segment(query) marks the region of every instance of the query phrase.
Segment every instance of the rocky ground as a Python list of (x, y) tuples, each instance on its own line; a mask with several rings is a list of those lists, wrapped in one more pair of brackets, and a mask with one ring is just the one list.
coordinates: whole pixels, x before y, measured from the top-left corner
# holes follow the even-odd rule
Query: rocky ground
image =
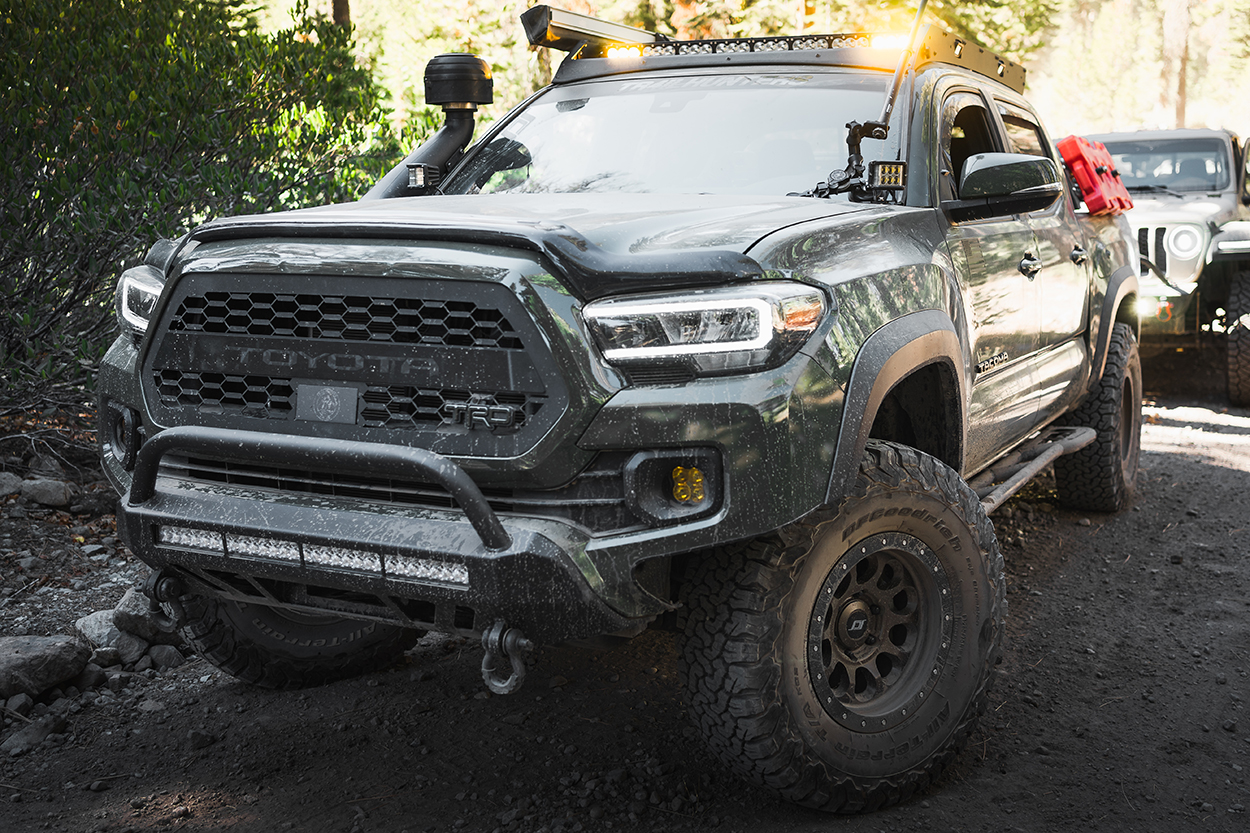
[(654, 632), (612, 650), (546, 649), (522, 692), (506, 697), (487, 696), (480, 679), (481, 647), (458, 639), (429, 635), (392, 670), (321, 688), (278, 693), (242, 686), (179, 646), (148, 645), (140, 609), (122, 601), (146, 572), (115, 539), (107, 491), (88, 457), (50, 454), (35, 429), (12, 428), (0, 444), (0, 512), (0, 637), (72, 636), (81, 617), (99, 642), (124, 643), (126, 654), (62, 639), (62, 659), (82, 670), (44, 691), (8, 699), (0, 732), (0, 831), (280, 830), (335, 831), (771, 831), (1246, 830), (1250, 736), (1250, 413), (1224, 404), (1218, 348), (1147, 357), (1143, 467), (1135, 506), (1115, 516), (1056, 511), (1044, 478), (993, 516), (1009, 571), (1009, 641), (990, 710), (970, 745), (935, 788), (904, 805), (864, 817), (832, 818), (788, 806), (736, 780), (708, 757), (683, 716), (672, 635)]

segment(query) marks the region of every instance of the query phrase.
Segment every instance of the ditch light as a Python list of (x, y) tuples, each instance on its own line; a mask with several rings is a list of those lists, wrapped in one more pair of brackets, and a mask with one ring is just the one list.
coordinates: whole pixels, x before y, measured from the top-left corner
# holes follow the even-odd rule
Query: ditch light
[(468, 568), (460, 564), (325, 545), (305, 544), (286, 540), (220, 533), (206, 530), (166, 525), (158, 528), (157, 543), (172, 548), (213, 553), (224, 557), (229, 555), (268, 559), (298, 565), (311, 565), (358, 571), (396, 579), (407, 579), (469, 587)]

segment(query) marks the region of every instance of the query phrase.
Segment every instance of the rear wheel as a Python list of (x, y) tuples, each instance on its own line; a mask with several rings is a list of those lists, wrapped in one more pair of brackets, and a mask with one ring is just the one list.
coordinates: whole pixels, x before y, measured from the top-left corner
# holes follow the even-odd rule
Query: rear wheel
[(267, 606), (246, 604), (197, 596), (184, 596), (181, 600), (187, 617), (181, 633), (191, 645), (215, 666), (243, 681), (264, 687), (282, 689), (317, 685), (383, 668), (395, 661), (423, 635), (421, 631), (331, 615), (311, 615)]
[(871, 441), (852, 494), (840, 507), (761, 539), (724, 548), (702, 560), (684, 591), (687, 613), (681, 661), (690, 712), (714, 753), (746, 777), (799, 804), (835, 812), (865, 812), (901, 801), (928, 785), (961, 749), (985, 703), (993, 668), (1000, 655), (1006, 607), (1002, 561), (991, 526), (974, 494), (955, 473), (933, 458), (904, 447)]
[(1233, 275), (1226, 311), (1227, 335), (1227, 383), (1229, 399), (1235, 406), (1250, 406), (1250, 270), (1241, 270)]
[(1065, 418), (1066, 424), (1091, 427), (1097, 432), (1095, 441), (1081, 450), (1058, 458), (1054, 465), (1057, 492), (1061, 503), (1068, 508), (1107, 512), (1118, 511), (1126, 506), (1134, 493), (1140, 455), (1142, 389), (1140, 356), (1133, 329), (1126, 323), (1116, 323), (1113, 328), (1104, 371), (1101, 378), (1074, 412)]

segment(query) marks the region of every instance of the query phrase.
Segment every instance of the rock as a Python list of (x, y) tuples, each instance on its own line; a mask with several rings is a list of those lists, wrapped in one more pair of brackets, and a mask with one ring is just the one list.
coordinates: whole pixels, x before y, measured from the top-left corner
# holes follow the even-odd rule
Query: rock
[(21, 490), (22, 482), (21, 478), (9, 472), (0, 472), (0, 497), (18, 494)]
[(43, 476), (55, 479), (63, 479), (66, 473), (64, 468), (56, 457), (49, 455), (36, 454), (27, 461), (29, 473), (31, 477)]
[(124, 665), (131, 665), (138, 662), (146, 653), (150, 645), (147, 641), (135, 635), (119, 631), (111, 646), (118, 649), (120, 661)]
[(133, 676), (130, 672), (122, 671), (115, 671), (113, 672), (106, 672), (108, 688), (114, 692), (120, 692), (129, 685)]
[(111, 646), (97, 647), (93, 652), (89, 662), (97, 665), (102, 668), (106, 668), (120, 664), (120, 655), (116, 648)]
[(74, 497), (74, 490), (72, 485), (64, 481), (37, 479), (23, 481), (21, 489), (21, 495), (28, 500), (45, 506), (58, 507), (69, 505)]
[(198, 730), (191, 730), (187, 737), (190, 748), (197, 750), (206, 748), (216, 742), (216, 738), (212, 734)]
[(45, 716), (21, 729), (12, 735), (0, 745), (0, 754), (15, 757), (30, 751), (40, 745), (49, 735), (62, 732), (65, 728), (67, 722), (64, 715), (58, 715)]
[(25, 572), (34, 576), (42, 576), (47, 574), (47, 564), (43, 559), (33, 556), (29, 556), (18, 560), (19, 567)]
[(8, 698), (5, 704), (5, 708), (12, 712), (25, 716), (29, 715), (35, 703), (29, 694), (21, 693)]
[(84, 668), (72, 681), (73, 685), (81, 691), (98, 688), (106, 683), (107, 677), (100, 665), (89, 660), (87, 664)]
[[(76, 630), (92, 645), (98, 648), (109, 647), (114, 647), (114, 641), (118, 632), (113, 623), (113, 610), (100, 610), (78, 619), (75, 624)], [(115, 663), (97, 662), (102, 668)]]
[(185, 663), (185, 659), (181, 653), (176, 647), (169, 645), (153, 645), (147, 652), (157, 670), (165, 670), (178, 667)]
[(162, 631), (157, 624), (148, 599), (141, 591), (131, 587), (125, 594), (114, 610), (112, 619), (114, 626), (120, 630), (140, 637), (150, 643), (168, 645), (179, 645), (181, 641), (176, 632)]
[(90, 655), (90, 648), (80, 640), (65, 634), (51, 637), (28, 636), (0, 637), (0, 697), (7, 698), (22, 692), (34, 697), (53, 686), (74, 677), (84, 669)]

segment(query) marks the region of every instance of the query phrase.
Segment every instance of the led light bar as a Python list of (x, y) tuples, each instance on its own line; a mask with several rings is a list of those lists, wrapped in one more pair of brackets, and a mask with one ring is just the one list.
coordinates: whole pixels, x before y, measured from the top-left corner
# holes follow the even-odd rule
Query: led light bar
[(399, 556), (386, 556), (386, 569), (389, 574), (399, 577), (413, 578), (467, 586), (469, 582), (468, 571), (465, 565)]
[[(377, 553), (349, 548), (324, 545), (305, 544), (302, 548), (302, 562), (306, 564), (363, 571), (402, 580), (406, 579), (469, 587), (469, 575), (466, 565), (399, 555), (387, 555), (383, 567), (383, 557)], [(220, 533), (204, 530), (172, 526), (160, 526), (157, 535), (157, 543), (171, 547), (212, 552), (221, 555), (233, 555), (265, 558), (301, 564), (301, 545), (293, 541)]]
[(339, 547), (315, 545), (305, 545), (304, 550), (305, 563), (375, 572), (381, 572), (381, 561), (379, 556), (375, 553)]
[(287, 561), (300, 562), (299, 546), (296, 542), (228, 534), (225, 537), (226, 553), (241, 555), (270, 558)]
[(521, 14), (521, 21), (530, 45), (548, 47), (570, 52), (575, 50), (585, 43), (592, 43), (601, 46), (612, 44), (649, 44), (664, 40), (663, 36), (643, 30), (540, 4)]
[(175, 547), (203, 550), (209, 550), (224, 554), (223, 537), (220, 533), (203, 530), (169, 526), (163, 526), (159, 528), (157, 538), (159, 543)]

